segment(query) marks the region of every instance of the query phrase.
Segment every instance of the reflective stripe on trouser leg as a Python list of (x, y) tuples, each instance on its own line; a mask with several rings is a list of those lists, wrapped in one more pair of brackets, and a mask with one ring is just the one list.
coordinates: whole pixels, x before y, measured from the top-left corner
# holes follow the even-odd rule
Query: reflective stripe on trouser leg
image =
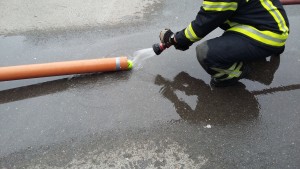
[(243, 66), (243, 62), (238, 62), (234, 63), (229, 69), (213, 68), (215, 67), (211, 68), (211, 69), (217, 72), (217, 73), (213, 75), (213, 77), (218, 79), (222, 81), (223, 80), (228, 80), (234, 78), (239, 78), (241, 76), (242, 72), (241, 70)]

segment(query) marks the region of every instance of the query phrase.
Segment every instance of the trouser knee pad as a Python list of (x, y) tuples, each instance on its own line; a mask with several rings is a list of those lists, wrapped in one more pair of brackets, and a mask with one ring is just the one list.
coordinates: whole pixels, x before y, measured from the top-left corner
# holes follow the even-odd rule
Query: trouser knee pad
[(196, 47), (196, 52), (197, 60), (198, 60), (200, 64), (204, 69), (207, 73), (211, 74), (210, 70), (209, 72), (209, 67), (207, 63), (207, 57), (209, 48), (207, 44), (207, 42), (204, 42), (200, 44)]

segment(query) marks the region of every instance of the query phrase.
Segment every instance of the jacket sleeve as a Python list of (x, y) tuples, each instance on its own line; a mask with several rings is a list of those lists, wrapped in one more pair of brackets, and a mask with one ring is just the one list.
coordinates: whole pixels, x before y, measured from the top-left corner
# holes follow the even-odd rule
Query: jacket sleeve
[(195, 42), (200, 40), (206, 36), (209, 33), (218, 27), (222, 24), (237, 10), (238, 4), (238, 0), (204, 0), (199, 12), (198, 13), (195, 19), (188, 25), (189, 26), (181, 31), (180, 31), (175, 34), (175, 38), (178, 46), (184, 47), (188, 48), (190, 46)]

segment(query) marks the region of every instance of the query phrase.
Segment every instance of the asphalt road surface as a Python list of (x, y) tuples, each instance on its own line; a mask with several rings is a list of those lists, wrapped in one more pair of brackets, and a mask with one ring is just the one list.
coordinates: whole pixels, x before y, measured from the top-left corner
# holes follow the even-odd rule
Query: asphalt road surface
[[(211, 88), (209, 84), (210, 78), (199, 65), (195, 56), (195, 44), (186, 52), (177, 51), (172, 47), (160, 55), (145, 60), (140, 68), (131, 71), (41, 78), (6, 82), (0, 82), (0, 168), (58, 168), (184, 168), (188, 169), (211, 168), (300, 168), (300, 76), (300, 51), (299, 44), (300, 16), (299, 5), (285, 7), (289, 16), (291, 27), (291, 33), (287, 43), (285, 52), (279, 57), (269, 57), (263, 64), (257, 63), (255, 80), (243, 79), (238, 86), (225, 88)], [(158, 34), (161, 29), (166, 27), (176, 31), (184, 29), (195, 16), (202, 2), (194, 0), (172, 1), (160, 0), (154, 1), (92, 1), (53, 1), (49, 2), (35, 1), (7, 1), (0, 1), (0, 66), (6, 66), (72, 60), (124, 56), (134, 59), (133, 53), (138, 50), (151, 48), (152, 44), (158, 42)], [(222, 34), (218, 28), (204, 39), (212, 38)]]

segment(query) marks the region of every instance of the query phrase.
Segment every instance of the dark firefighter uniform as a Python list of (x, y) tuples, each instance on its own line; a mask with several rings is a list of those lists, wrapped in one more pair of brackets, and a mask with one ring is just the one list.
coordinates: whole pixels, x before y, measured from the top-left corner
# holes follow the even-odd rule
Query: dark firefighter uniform
[(187, 28), (175, 34), (175, 38), (178, 43), (174, 46), (178, 49), (185, 50), (195, 42), (200, 40), (212, 31), (218, 27), (222, 28), (225, 31), (222, 36), (204, 42), (196, 47), (197, 57), (202, 66), (213, 78), (221, 80), (239, 79), (242, 76), (245, 65), (248, 61), (253, 61), (259, 59), (263, 59), (273, 54), (278, 54), (282, 53), (289, 33), (289, 26), (288, 19), (281, 3), (277, 0), (204, 0), (200, 10), (197, 15), (195, 20), (191, 22)]

